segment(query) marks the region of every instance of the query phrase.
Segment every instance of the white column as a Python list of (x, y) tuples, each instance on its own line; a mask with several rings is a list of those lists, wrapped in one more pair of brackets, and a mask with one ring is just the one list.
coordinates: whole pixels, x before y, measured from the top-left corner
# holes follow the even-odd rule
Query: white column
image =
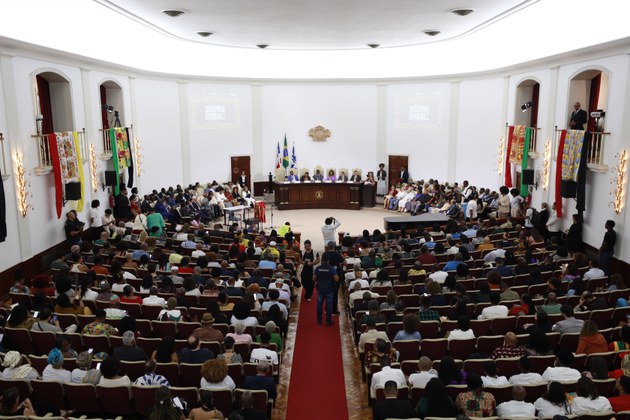
[(263, 127), (262, 114), (262, 84), (251, 84), (252, 127), (252, 152), (250, 174), (252, 182), (252, 192), (253, 190), (253, 182), (258, 181), (267, 181), (267, 174), (263, 172), (264, 162), (262, 131)]
[(188, 89), (187, 82), (177, 82), (179, 94), (180, 126), (182, 157), (182, 163), (183, 186), (190, 184), (191, 182), (190, 155), (191, 157), (188, 117)]
[(451, 83), (450, 90), (450, 99), (449, 122), (450, 127), (448, 141), (447, 180), (451, 182), (456, 181), (457, 153), (457, 146), (459, 111), (459, 94), (460, 82), (456, 81)]
[(388, 164), (387, 135), (387, 104), (388, 84), (376, 84), (377, 92), (377, 110), (376, 133), (376, 159), (375, 166), (382, 163)]

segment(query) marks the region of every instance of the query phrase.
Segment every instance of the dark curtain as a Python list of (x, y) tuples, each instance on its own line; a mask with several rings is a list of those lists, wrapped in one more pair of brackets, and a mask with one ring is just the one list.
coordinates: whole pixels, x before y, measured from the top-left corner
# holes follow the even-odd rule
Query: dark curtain
[(52, 113), (52, 109), (50, 91), (49, 82), (45, 78), (40, 75), (37, 75), (36, 78), (40, 107), (40, 111), (43, 117), (42, 124), (42, 134), (50, 134), (54, 132)]
[(537, 82), (533, 87), (532, 99), (533, 105), (531, 109), (530, 122), (529, 126), (532, 127), (537, 127), (537, 121), (539, 101), (539, 90), (540, 86)]
[(7, 236), (6, 215), (6, 206), (4, 188), (1, 170), (0, 171), (0, 242), (4, 242)]
[[(103, 130), (109, 129), (108, 116), (108, 110), (101, 107), (102, 128), (105, 129)], [(107, 104), (106, 92), (106, 89), (102, 84), (100, 87), (100, 96), (102, 106)]]
[(591, 141), (591, 131), (585, 133), (581, 154), (580, 164), (579, 166), (577, 178), (576, 201), (576, 209), (582, 218), (585, 209), (585, 204), (586, 200), (585, 193), (586, 180), (587, 168), (587, 154), (589, 149), (589, 145)]
[(588, 110), (588, 116), (587, 131), (595, 131), (595, 119), (590, 117), (591, 112), (597, 111), (601, 81), (601, 72), (591, 80), (590, 91), (590, 96)]
[(130, 154), (129, 158), (128, 177), (127, 189), (128, 188), (132, 188), (134, 183), (134, 166), (133, 157), (132, 140), (130, 136), (129, 128), (126, 127), (125, 129), (129, 145), (129, 150)]

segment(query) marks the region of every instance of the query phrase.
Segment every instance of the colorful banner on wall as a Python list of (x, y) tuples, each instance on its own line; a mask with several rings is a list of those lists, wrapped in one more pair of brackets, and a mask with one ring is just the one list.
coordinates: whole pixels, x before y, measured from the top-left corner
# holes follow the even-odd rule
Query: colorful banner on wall
[(70, 131), (64, 132), (56, 132), (55, 134), (61, 177), (61, 183), (64, 185), (70, 182), (79, 182), (79, 167), (77, 157), (77, 151), (74, 139), (74, 133)]
[(511, 143), (509, 158), (510, 162), (516, 165), (520, 165), (522, 161), (526, 131), (526, 127), (522, 125), (515, 125), (514, 128)]
[(58, 149), (57, 143), (56, 134), (48, 134), (49, 149), (51, 156), (51, 161), (53, 168), (54, 181), (55, 191), (55, 207), (58, 220), (61, 216), (63, 205), (63, 188), (61, 170)]
[[(522, 159), (521, 170), (522, 168), (521, 174), (525, 174), (524, 170), (528, 169), (528, 153), (530, 145), (532, 128), (528, 126), (525, 131), (525, 138), (523, 146)], [(523, 183), (521, 177), (520, 195), (523, 197), (527, 197), (529, 194), (529, 189), (528, 185)]]
[(117, 127), (112, 129), (114, 133), (116, 141), (116, 147), (118, 159), (118, 165), (119, 169), (123, 169), (129, 167), (131, 160), (131, 156), (128, 137), (126, 128), (122, 127)]
[(555, 194), (555, 198), (556, 210), (558, 217), (562, 218), (562, 201), (561, 192), (562, 170), (562, 159), (565, 141), (567, 133), (566, 129), (561, 131), (559, 142), (556, 163), (556, 171)]
[(125, 127), (126, 136), (128, 140), (129, 152), (128, 179), (127, 188), (132, 188), (134, 183), (134, 172), (133, 151), (131, 148), (131, 141), (129, 141), (131, 137), (129, 132), (129, 128)]
[(77, 203), (77, 211), (80, 212), (83, 210), (84, 202), (84, 175), (83, 171), (81, 151), (79, 143), (79, 134), (76, 132), (73, 133), (74, 144), (76, 153), (76, 159), (78, 166), (78, 174), (80, 186), (80, 191), (81, 193), (80, 198)]
[(565, 180), (577, 181), (578, 173), (581, 157), (585, 131), (581, 130), (568, 130), (566, 135), (562, 153), (562, 179)]
[(508, 188), (512, 188), (512, 178), (511, 163), (509, 158), (511, 151), (512, 139), (514, 131), (514, 126), (509, 126), (508, 128), (507, 145), (506, 150), (505, 167), (504, 172), (505, 170), (505, 184)]

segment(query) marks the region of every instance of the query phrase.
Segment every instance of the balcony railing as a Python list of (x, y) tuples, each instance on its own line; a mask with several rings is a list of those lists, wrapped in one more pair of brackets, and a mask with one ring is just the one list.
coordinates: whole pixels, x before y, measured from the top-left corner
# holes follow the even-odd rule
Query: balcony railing
[[(50, 142), (49, 140), (50, 134), (43, 134), (39, 133), (30, 136), (36, 139), (37, 143), (38, 157), (38, 164), (34, 169), (35, 175), (45, 175), (52, 172), (53, 166), (52, 157), (50, 147)], [(79, 143), (79, 150), (81, 154), (82, 162), (84, 164), (88, 161), (88, 152), (87, 137), (85, 129), (84, 129), (78, 133)]]

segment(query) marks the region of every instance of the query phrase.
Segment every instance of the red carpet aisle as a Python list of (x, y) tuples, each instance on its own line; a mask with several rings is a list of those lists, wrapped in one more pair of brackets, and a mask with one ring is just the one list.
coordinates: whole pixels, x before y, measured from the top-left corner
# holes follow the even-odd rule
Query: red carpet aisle
[(287, 420), (318, 420), (323, 418), (339, 420), (348, 418), (347, 406), (339, 329), (339, 317), (333, 317), (334, 326), (325, 327), (325, 318), (322, 326), (316, 324), (316, 291), (311, 302), (306, 302), (303, 298), (300, 304), (299, 320), (291, 373), (288, 401)]

